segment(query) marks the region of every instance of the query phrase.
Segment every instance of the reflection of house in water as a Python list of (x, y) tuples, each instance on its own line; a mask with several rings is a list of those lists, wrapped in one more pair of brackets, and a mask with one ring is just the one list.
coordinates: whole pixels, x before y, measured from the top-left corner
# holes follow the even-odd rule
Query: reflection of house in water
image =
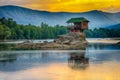
[(89, 59), (85, 57), (85, 52), (80, 52), (82, 53), (71, 53), (69, 58), (68, 61), (69, 66), (74, 69), (84, 69), (88, 66), (89, 62)]

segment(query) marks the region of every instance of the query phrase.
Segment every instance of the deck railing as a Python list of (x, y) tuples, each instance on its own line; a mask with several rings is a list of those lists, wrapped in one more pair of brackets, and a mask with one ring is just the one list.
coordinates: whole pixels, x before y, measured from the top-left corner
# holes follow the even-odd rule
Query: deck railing
[(68, 27), (67, 25), (68, 29), (74, 29), (75, 26), (73, 25), (68, 25)]
[(77, 28), (75, 29), (79, 29), (81, 28), (74, 25), (68, 25), (68, 27), (67, 25), (68, 29), (72, 29)]

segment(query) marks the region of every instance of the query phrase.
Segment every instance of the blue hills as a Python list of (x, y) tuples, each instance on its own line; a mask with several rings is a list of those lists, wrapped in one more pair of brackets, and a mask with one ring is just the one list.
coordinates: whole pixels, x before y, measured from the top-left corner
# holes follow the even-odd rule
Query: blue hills
[(105, 28), (114, 29), (120, 29), (120, 24), (116, 24), (114, 25), (108, 26)]
[(56, 24), (63, 25), (67, 25), (66, 22), (69, 19), (75, 17), (84, 17), (90, 21), (89, 25), (89, 29), (90, 27), (91, 29), (97, 27), (97, 28), (102, 27), (110, 26), (120, 24), (120, 12), (116, 13), (109, 13), (96, 10), (91, 11), (87, 12), (83, 12), (79, 13), (80, 12), (74, 13), (76, 12), (72, 13), (74, 12), (52, 12), (44, 11), (34, 10), (27, 8), (17, 6), (7, 5), (5, 6), (0, 6), (0, 18), (4, 17), (9, 18), (13, 18), (17, 23), (21, 24), (25, 24), (40, 25), (42, 21), (43, 22), (46, 23), (50, 25), (58, 25)]

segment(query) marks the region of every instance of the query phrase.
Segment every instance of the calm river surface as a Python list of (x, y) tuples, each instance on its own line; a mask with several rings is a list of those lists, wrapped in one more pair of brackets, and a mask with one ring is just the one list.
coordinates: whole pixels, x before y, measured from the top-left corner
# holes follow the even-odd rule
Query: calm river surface
[[(51, 51), (47, 50), (19, 50), (21, 51), (13, 50), (4, 50), (0, 51), (0, 80), (120, 80), (120, 45), (110, 44), (101, 44), (93, 43), (86, 47), (86, 50), (49, 50)], [(6, 47), (9, 49), (6, 45), (5, 47)]]

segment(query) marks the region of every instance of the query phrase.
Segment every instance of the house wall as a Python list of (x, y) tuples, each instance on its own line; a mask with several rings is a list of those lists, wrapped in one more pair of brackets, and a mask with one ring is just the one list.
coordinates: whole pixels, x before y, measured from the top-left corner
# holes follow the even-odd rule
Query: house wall
[(82, 31), (86, 29), (88, 29), (88, 22), (75, 22), (73, 26), (69, 26), (69, 29), (72, 31), (70, 32), (75, 32)]
[(77, 28), (81, 28), (81, 22), (78, 22), (74, 23), (74, 26)]
[(81, 25), (81, 29), (83, 30), (88, 29), (88, 22), (82, 22)]

